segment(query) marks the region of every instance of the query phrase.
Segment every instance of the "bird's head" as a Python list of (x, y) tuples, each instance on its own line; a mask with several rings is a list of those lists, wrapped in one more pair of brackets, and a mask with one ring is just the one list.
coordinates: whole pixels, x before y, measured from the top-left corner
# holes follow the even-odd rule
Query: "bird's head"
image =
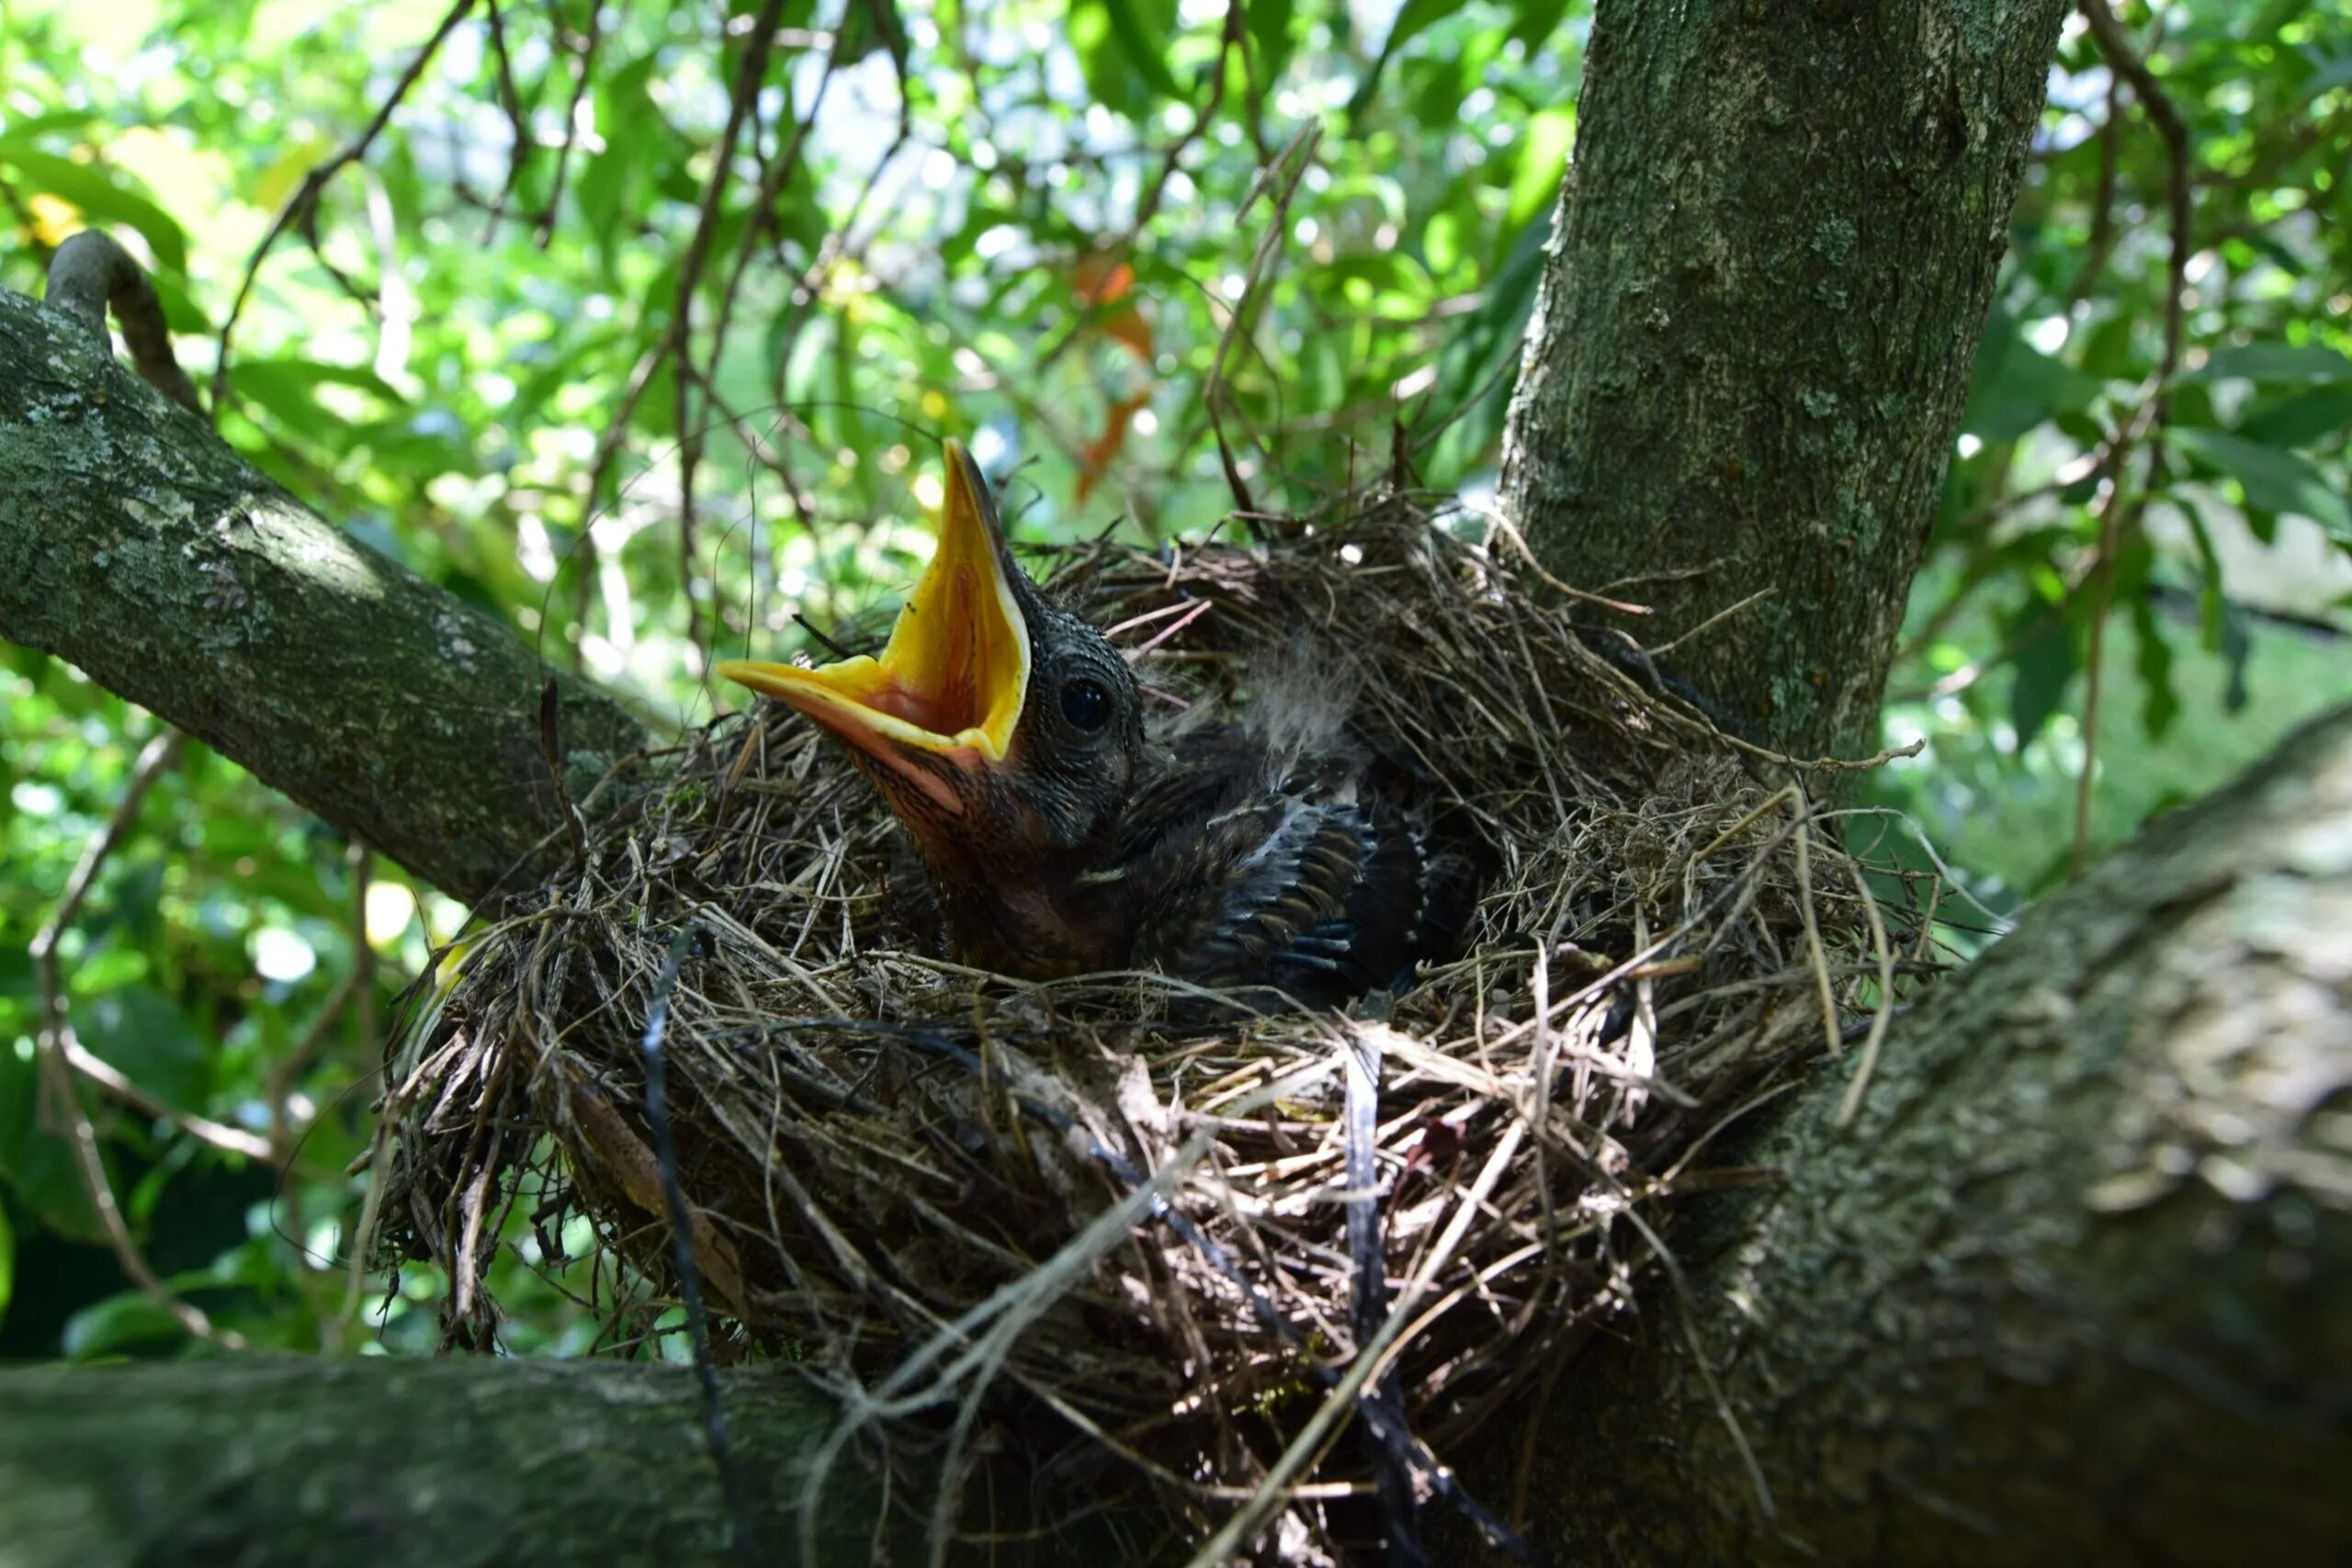
[(1084, 846), (1110, 823), (1128, 791), (1144, 745), (1137, 687), (1125, 661), (1096, 628), (1046, 598), (1013, 562), (986, 478), (962, 445), (950, 439), (937, 547), (878, 658), (861, 656), (813, 668), (749, 660), (720, 661), (718, 674), (788, 703), (844, 742), (935, 869), (1001, 867)]

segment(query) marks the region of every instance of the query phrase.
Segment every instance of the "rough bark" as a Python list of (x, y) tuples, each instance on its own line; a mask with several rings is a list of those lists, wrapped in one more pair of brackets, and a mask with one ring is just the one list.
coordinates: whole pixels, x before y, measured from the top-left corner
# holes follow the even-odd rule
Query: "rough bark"
[(615, 700), (547, 667), (495, 618), (431, 585), (321, 519), (236, 456), (203, 425), (115, 363), (104, 339), (64, 312), (0, 289), (0, 637), (54, 653), (228, 755), (319, 815), (461, 898), (478, 898), (558, 824), (553, 786), (539, 740), (543, 684), (556, 679), (567, 770), (592, 782), (605, 761), (645, 744), (642, 726)]
[[(695, 1381), (686, 1368), (588, 1363), (371, 1359), (345, 1361), (200, 1361), (0, 1372), (0, 1568), (209, 1562), (254, 1568), (363, 1562), (374, 1568), (504, 1568), (519, 1564), (796, 1562), (802, 1461), (831, 1422), (831, 1405), (788, 1372), (739, 1373), (726, 1380), (726, 1398), (760, 1551), (739, 1556), (702, 1431)], [(872, 1560), (880, 1490), (851, 1458), (834, 1466), (822, 1497), (818, 1563), (863, 1563)]]
[[(1763, 1197), (1708, 1199), (1672, 1233), (1688, 1277), (1687, 1314), (1656, 1309), (1630, 1339), (1578, 1364), (1533, 1419), (1544, 1467), (1538, 1526), (1563, 1562), (2285, 1563), (2336, 1561), (2352, 1528), (2342, 1490), (2352, 1471), (2352, 707), (2310, 727), (2231, 790), (2159, 823), (1929, 996), (1893, 1033), (1854, 1125), (1834, 1128), (1846, 1073), (1835, 1069), (1732, 1159), (1785, 1169), (1789, 1184)], [(1765, 1517), (1692, 1346), (1706, 1355), (1778, 1507)]]
[(1958, 420), (2065, 0), (1847, 0), (1799, 7), (1731, 0), (1611, 0), (1600, 6), (1588, 55), (1576, 146), (1505, 438), (1503, 501), (1547, 566), (1583, 587), (1648, 576), (1621, 592), (1657, 611), (1631, 629), (1655, 647), (1756, 592), (1774, 595), (1675, 651), (1681, 671), (1780, 744), (1806, 755), (1871, 744), (1883, 677)]

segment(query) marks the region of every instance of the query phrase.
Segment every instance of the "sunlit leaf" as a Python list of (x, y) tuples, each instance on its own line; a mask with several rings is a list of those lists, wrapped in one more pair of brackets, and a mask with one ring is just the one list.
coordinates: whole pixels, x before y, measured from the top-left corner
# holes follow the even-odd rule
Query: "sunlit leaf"
[(13, 169), (22, 181), (25, 194), (46, 193), (64, 199), (98, 220), (126, 223), (144, 238), (163, 268), (184, 274), (187, 264), (187, 236), (178, 222), (147, 197), (130, 188), (125, 178), (99, 164), (81, 164), (30, 146), (15, 138), (0, 138), (0, 169)]
[(1440, 357), (1435, 387), (1430, 399), (1430, 421), (1446, 426), (1433, 452), (1429, 472), (1433, 476), (1461, 473), (1498, 437), (1525, 323), (1532, 313), (1550, 230), (1548, 212), (1524, 226), (1476, 309), (1458, 328)]
[(364, 392), (383, 403), (396, 407), (402, 401), (398, 393), (369, 368), (320, 364), (294, 358), (238, 358), (233, 361), (232, 387), (237, 395), (253, 400), (292, 430), (304, 433), (333, 428), (342, 421), (322, 404), (316, 394), (322, 387), (340, 386)]
[(1547, 211), (1558, 195), (1574, 137), (1576, 116), (1572, 106), (1540, 110), (1528, 118), (1510, 192), (1508, 220), (1515, 229), (1529, 222), (1540, 212)]

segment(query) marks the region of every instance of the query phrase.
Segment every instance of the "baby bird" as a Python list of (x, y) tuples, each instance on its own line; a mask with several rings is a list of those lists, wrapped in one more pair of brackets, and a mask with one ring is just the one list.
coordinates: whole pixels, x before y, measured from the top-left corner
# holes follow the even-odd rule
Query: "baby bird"
[(1342, 1001), (1405, 977), (1419, 959), (1449, 955), (1459, 942), (1477, 890), (1474, 856), (1436, 831), (1435, 802), (1350, 734), (1346, 701), (1310, 680), (1275, 680), (1245, 721), (1154, 732), (1128, 663), (1095, 626), (1046, 596), (1014, 563), (987, 481), (963, 446), (952, 440), (937, 548), (881, 652), (810, 669), (760, 661), (721, 661), (718, 674), (787, 703), (836, 737), (888, 803), (920, 858), (947, 946), (958, 960), (1024, 978), (1148, 967), (1207, 987), (1273, 988), (1307, 1006)]

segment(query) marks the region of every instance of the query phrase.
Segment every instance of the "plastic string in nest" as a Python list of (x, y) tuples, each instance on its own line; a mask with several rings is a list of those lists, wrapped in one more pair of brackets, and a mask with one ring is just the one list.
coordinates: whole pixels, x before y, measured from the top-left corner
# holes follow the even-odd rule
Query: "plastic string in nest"
[[(874, 1464), (920, 1456), (938, 1488), (930, 1524), (940, 1550), (977, 1505), (956, 1485), (983, 1421), (998, 1464), (1026, 1461), (1036, 1526), (1103, 1507), (1124, 1482), (1133, 1527), (1154, 1517), (1204, 1562), (1245, 1548), (1280, 1558), (1345, 1554), (1369, 1532), (1410, 1540), (1411, 1490), (1443, 1486), (1437, 1465), (1657, 1285), (1657, 1206), (1710, 1180), (1697, 1164), (1712, 1136), (1815, 1061), (1868, 1009), (1871, 1045), (1903, 978), (1927, 968), (1935, 885), (1880, 873), (1907, 905), (1888, 919), (1799, 785), (1758, 778), (1775, 764), (1589, 645), (1554, 593), (1483, 527), (1384, 492), (1340, 516), (1269, 529), (1262, 545), (1148, 552), (1104, 542), (1060, 552), (1047, 592), (1090, 626), (1116, 627), (1155, 745), (1249, 713), (1302, 631), (1342, 704), (1364, 812), (1484, 869), (1451, 957), (1408, 941), (1401, 988), (1295, 1009), (1267, 996), (1335, 973), (1319, 963), (1272, 964), (1226, 992), (1148, 968), (1022, 980), (941, 955), (970, 908), (913, 895), (903, 831), (839, 745), (784, 706), (728, 718), (600, 785), (583, 859), (478, 936), (453, 984), (391, 1045), (379, 1244), (448, 1269), (451, 1325), (484, 1344), (496, 1325), (481, 1280), (518, 1204), (594, 1222), (612, 1334), (643, 1337), (680, 1287), (649, 1128), (639, 1035), (674, 932), (692, 922), (705, 940), (676, 973), (664, 1053), (693, 1258), (712, 1300), (724, 1359), (787, 1359), (839, 1394), (845, 1414), (808, 1484), (854, 1445)], [(1016, 651), (979, 637), (933, 660), (973, 677), (956, 704), (891, 689), (888, 653), (851, 694), (938, 740), (1001, 724)], [(1306, 929), (1300, 954), (1354, 964), (1351, 931)], [(1127, 951), (1159, 964), (1219, 947), (1156, 937)]]

